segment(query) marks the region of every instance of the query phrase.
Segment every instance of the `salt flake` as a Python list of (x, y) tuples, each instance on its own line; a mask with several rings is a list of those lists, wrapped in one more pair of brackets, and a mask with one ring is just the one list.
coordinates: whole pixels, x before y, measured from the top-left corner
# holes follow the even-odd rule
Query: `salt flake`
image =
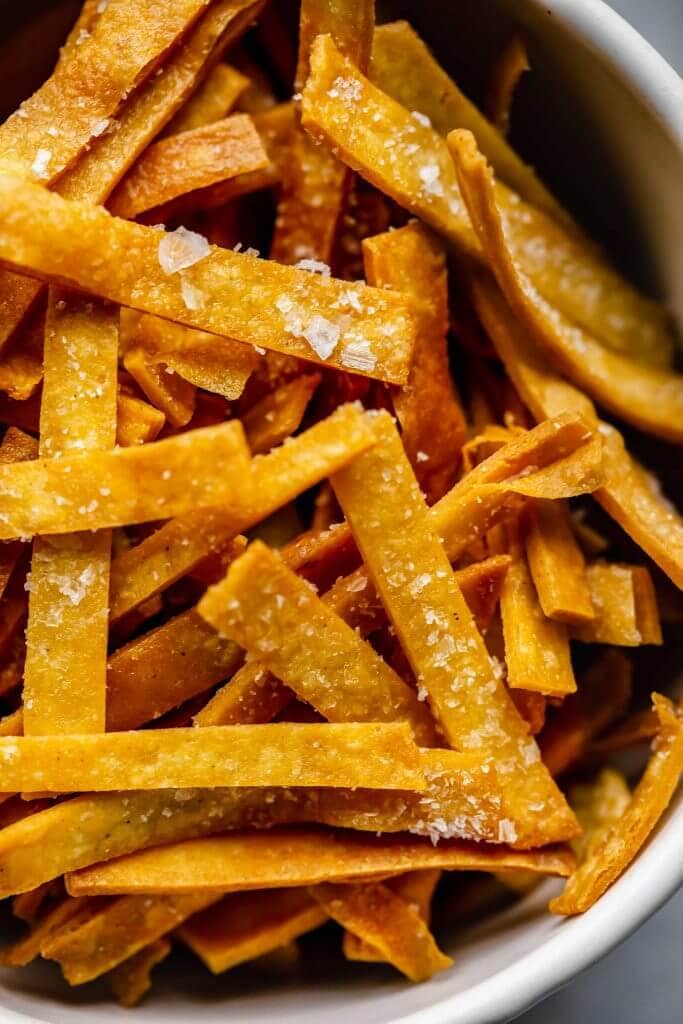
[(175, 231), (165, 233), (159, 242), (158, 251), (158, 259), (163, 272), (168, 275), (176, 273), (192, 266), (207, 256), (211, 250), (207, 238), (180, 225)]

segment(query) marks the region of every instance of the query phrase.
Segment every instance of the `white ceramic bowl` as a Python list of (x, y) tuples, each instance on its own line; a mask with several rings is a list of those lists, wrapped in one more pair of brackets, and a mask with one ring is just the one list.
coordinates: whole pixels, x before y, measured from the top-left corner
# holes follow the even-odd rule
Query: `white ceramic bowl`
[[(543, 886), (530, 897), (454, 942), (455, 966), (429, 983), (413, 987), (382, 967), (353, 966), (280, 984), (266, 983), (244, 970), (213, 979), (196, 967), (175, 961), (163, 971), (149, 1000), (132, 1013), (114, 1006), (104, 985), (67, 991), (53, 965), (42, 964), (23, 972), (0, 971), (0, 1024), (43, 1021), (58, 1024), (86, 1024), (138, 1020), (145, 1024), (185, 1022), (201, 1013), (202, 1024), (316, 1024), (323, 1018), (327, 1024), (440, 1024), (488, 1024), (509, 1020), (599, 959), (642, 923), (683, 883), (683, 794), (679, 794), (660, 828), (624, 876), (591, 911), (579, 918), (559, 920), (544, 911), (553, 882)], [(652, 282), (683, 323), (683, 82), (643, 39), (600, 0), (492, 0), (485, 4), (454, 4), (452, 0), (423, 0), (419, 6), (406, 0), (391, 11), (411, 19), (448, 65), (449, 50), (457, 56), (486, 51), (488, 40), (500, 30), (499, 17), (511, 12), (523, 24), (532, 49), (536, 102), (534, 138), (543, 144), (538, 156), (564, 183), (566, 198), (578, 197), (585, 213), (595, 221), (602, 241)]]

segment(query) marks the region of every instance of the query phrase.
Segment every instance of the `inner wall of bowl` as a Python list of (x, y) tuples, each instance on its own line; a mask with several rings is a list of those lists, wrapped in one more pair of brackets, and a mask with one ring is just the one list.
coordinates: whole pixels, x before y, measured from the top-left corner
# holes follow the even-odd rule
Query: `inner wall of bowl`
[[(482, 95), (491, 58), (511, 27), (510, 12), (525, 26), (534, 72), (523, 79), (515, 105), (514, 142), (620, 265), (639, 282), (664, 298), (683, 320), (683, 269), (675, 239), (681, 237), (681, 154), (634, 89), (594, 50), (569, 34), (561, 21), (536, 0), (457, 0), (399, 0), (382, 6), (382, 18), (407, 17), (433, 48), (438, 57), (475, 100)], [(446, 943), (456, 960), (454, 968), (422, 986), (408, 986), (388, 968), (332, 962), (288, 980), (267, 979), (247, 967), (213, 979), (199, 964), (176, 956), (160, 970), (152, 998), (135, 1011), (136, 1020), (186, 1022), (190, 1013), (200, 1013), (205, 1024), (234, 1021), (256, 1024), (316, 1024), (323, 1016), (328, 1024), (346, 1024), (351, 1014), (359, 1024), (388, 1024), (422, 1012), (456, 996), (447, 1018), (438, 1013), (430, 1020), (491, 1021), (506, 1015), (476, 1010), (474, 986), (483, 986), (489, 994), (501, 987), (500, 973), (562, 934), (581, 927), (579, 921), (566, 925), (543, 912), (555, 884), (547, 883), (529, 898), (475, 930)], [(70, 990), (61, 982), (56, 966), (42, 963), (21, 972), (1, 970), (0, 1022), (35, 1020), (65, 1024), (130, 1021), (130, 1013), (114, 1005), (104, 982)], [(75, 0), (54, 4), (41, 0), (13, 10), (13, 31), (21, 18), (36, 13), (46, 29), (39, 39), (14, 38), (6, 48), (0, 44), (0, 82), (7, 86), (7, 59), (27, 54), (19, 76), (25, 94), (47, 73), (55, 49), (42, 41), (65, 29), (76, 8)], [(663, 833), (630, 873), (640, 875), (666, 838)], [(610, 946), (608, 939), (594, 945), (596, 956)], [(536, 977), (529, 999), (543, 994)], [(522, 1008), (523, 999), (516, 1004), (502, 1000), (512, 1013)], [(0, 10), (0, 34), (4, 35), (3, 22), (9, 12)], [(671, 675), (659, 665), (655, 679)], [(637, 911), (644, 918), (655, 904)]]

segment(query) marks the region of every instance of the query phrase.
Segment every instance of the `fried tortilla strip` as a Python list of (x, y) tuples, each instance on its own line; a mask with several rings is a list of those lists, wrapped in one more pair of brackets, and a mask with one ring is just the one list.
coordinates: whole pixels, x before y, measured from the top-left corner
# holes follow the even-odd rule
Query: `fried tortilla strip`
[(531, 511), (531, 522), (526, 538), (526, 556), (540, 605), (546, 617), (563, 623), (580, 624), (593, 621), (596, 617), (586, 576), (584, 557), (574, 535), (566, 502), (534, 502)]
[(653, 584), (648, 570), (642, 566), (632, 566), (598, 561), (588, 566), (586, 576), (596, 614), (595, 621), (571, 628), (572, 638), (587, 643), (601, 643), (619, 646), (637, 646), (650, 643), (661, 644), (662, 639)]
[[(95, 733), (104, 732), (111, 531), (106, 529), (95, 533), (83, 532), (35, 538), (32, 554), (24, 679), (24, 731), (26, 735), (55, 735), (63, 733)], [(104, 451), (113, 447), (116, 436), (118, 332), (118, 310), (56, 289), (50, 289), (45, 326), (44, 377), (40, 421), (40, 457), (46, 460), (64, 457), (67, 453)]]
[(651, 707), (640, 711), (634, 712), (599, 738), (591, 743), (588, 749), (589, 756), (602, 758), (606, 755), (646, 743), (654, 739), (659, 729), (659, 722), (655, 711)]
[(505, 647), (506, 678), (508, 687), (541, 693), (547, 696), (564, 697), (577, 689), (572, 667), (568, 631), (564, 624), (546, 617), (540, 605), (518, 532), (511, 522), (507, 530), (512, 561), (503, 583), (500, 601), (500, 609)]
[(113, 969), (109, 979), (112, 991), (121, 1006), (132, 1007), (138, 1004), (151, 987), (151, 971), (168, 956), (172, 947), (170, 941), (162, 937), (152, 942)]
[[(598, 425), (604, 448), (603, 480), (594, 497), (625, 531), (679, 587), (683, 587), (683, 519), (662, 495), (657, 479), (647, 472), (629, 455), (619, 432), (604, 421)], [(475, 275), (469, 279), (477, 311), (505, 366), (506, 370), (526, 404), (538, 421), (568, 410), (580, 413), (588, 422), (598, 423), (593, 404), (581, 391), (558, 376), (530, 342), (526, 332), (515, 318), (494, 282), (486, 275)]]
[(630, 703), (632, 692), (632, 667), (629, 661), (616, 650), (607, 650), (591, 667), (580, 682), (577, 693), (568, 697), (540, 735), (539, 743), (543, 760), (552, 775), (557, 776), (566, 771), (578, 761), (592, 740), (602, 732), (609, 724), (622, 716)]
[[(500, 51), (494, 63), (487, 98), (486, 108), (489, 119), (503, 136), (507, 135), (510, 125), (510, 113), (516, 89), (520, 79), (525, 73), (531, 70), (528, 53), (523, 38), (515, 31), (508, 39)], [(453, 127), (466, 127), (464, 124)]]
[(26, 893), (21, 894), (15, 897), (12, 901), (12, 914), (29, 924), (35, 923), (49, 896), (52, 895), (53, 883), (48, 882)]
[(584, 328), (573, 322), (541, 294), (524, 267), (519, 257), (510, 246), (506, 212), (499, 202), (491, 173), (470, 132), (456, 131), (449, 135), (448, 144), (453, 155), (461, 190), (480, 240), (499, 285), (513, 312), (538, 346), (543, 350), (565, 375), (611, 412), (642, 430), (674, 442), (683, 442), (683, 377), (671, 371), (642, 365), (627, 355), (607, 348)]
[[(217, 59), (223, 49), (245, 29), (262, 5), (260, 0), (218, 0), (213, 3), (195, 26), (184, 44), (134, 95), (117, 116), (115, 130), (105, 132), (92, 142), (89, 150), (81, 154), (77, 164), (65, 173), (57, 183), (57, 190), (68, 198), (83, 199), (94, 203), (103, 202), (121, 177), (148, 143), (188, 96), (210, 58)], [(4, 301), (0, 314), (0, 350), (4, 346), (40, 293), (42, 287), (38, 282), (3, 271), (0, 275)]]
[(193, 725), (198, 726), (211, 726), (270, 722), (287, 706), (293, 697), (293, 692), (257, 660), (247, 662), (228, 680), (193, 718)]
[[(513, 816), (526, 836), (544, 836), (547, 842), (561, 840), (574, 833), (575, 821), (562, 796), (543, 765), (535, 743), (495, 670), (455, 579), (447, 555), (437, 535), (391, 418), (385, 413), (375, 417), (376, 445), (331, 478), (334, 490), (410, 665), (449, 743), (457, 749), (496, 752), (497, 771)], [(516, 828), (511, 826), (511, 835), (501, 839), (516, 840)]]
[(88, 908), (71, 919), (65, 927), (48, 937), (41, 950), (43, 957), (57, 961), (66, 980), (72, 985), (83, 984), (114, 968), (175, 928), (192, 915), (215, 901), (216, 897), (196, 894), (155, 898), (141, 897), (126, 897), (110, 902), (98, 909)]
[(62, 459), (42, 458), (29, 462), (0, 466), (0, 539), (91, 530), (142, 522), (203, 507), (232, 504), (234, 508), (241, 508), (248, 499), (249, 467), (248, 454), (240, 421), (231, 421), (215, 427), (202, 428), (136, 448), (64, 455)]
[(123, 447), (130, 447), (155, 440), (165, 423), (165, 415), (143, 400), (130, 395), (120, 394), (117, 403), (117, 444)]
[(653, 745), (653, 751), (644, 773), (634, 791), (628, 807), (616, 821), (591, 848), (586, 858), (568, 881), (562, 894), (550, 902), (549, 909), (554, 913), (568, 915), (580, 913), (590, 908), (623, 873), (641, 848), (664, 812), (678, 784), (683, 767), (683, 723), (670, 701), (658, 694), (653, 694), (653, 701), (660, 723), (660, 731)]
[[(207, 591), (197, 606), (200, 614), (223, 635), (228, 637), (257, 656), (261, 664), (290, 687), (299, 697), (314, 707), (331, 722), (408, 720), (422, 745), (432, 745), (435, 732), (428, 708), (418, 700), (417, 695), (366, 642), (314, 593), (308, 584), (286, 567), (278, 556), (260, 541), (254, 541), (243, 555), (232, 564), (224, 580)], [(325, 645), (319, 643), (319, 636), (325, 636)]]
[(224, 63), (219, 63), (211, 70), (204, 80), (167, 126), (165, 135), (174, 135), (217, 122), (229, 114), (249, 84), (249, 79), (234, 67)]
[(253, 891), (231, 894), (209, 908), (193, 916), (178, 929), (177, 935), (202, 961), (212, 973), (217, 974), (276, 949), (323, 924), (327, 917), (305, 888), (294, 888), (277, 891)]
[(583, 830), (583, 834), (572, 841), (572, 846), (581, 864), (601, 840), (607, 828), (618, 821), (627, 809), (631, 799), (631, 792), (625, 778), (621, 773), (610, 767), (602, 768), (594, 780), (587, 784), (576, 784), (569, 790), (569, 799)]
[(429, 309), (415, 347), (408, 383), (391, 397), (402, 431), (402, 441), (418, 481), (430, 504), (442, 497), (453, 483), (461, 449), (467, 437), (467, 428), (463, 411), (455, 393), (449, 369), (447, 342), (448, 320), (448, 284), (445, 251), (437, 239), (420, 224), (410, 224), (402, 228), (363, 241), (364, 266), (369, 284), (414, 295), (417, 301), (429, 301)]
[[(32, 460), (38, 457), (38, 444), (34, 438), (15, 427), (9, 427), (5, 433), (0, 449), (0, 464)], [(22, 543), (18, 541), (0, 543), (0, 598), (4, 595), (7, 585), (24, 547)]]
[(20, 967), (29, 964), (39, 956), (43, 945), (55, 931), (57, 931), (80, 911), (87, 906), (91, 906), (93, 902), (85, 898), (76, 898), (67, 896), (49, 909), (32, 926), (27, 934), (9, 946), (3, 949), (0, 958), (0, 962), (8, 966)]
[(299, 428), (309, 403), (320, 381), (320, 374), (299, 375), (285, 383), (252, 406), (242, 419), (247, 441), (253, 454), (257, 454), (267, 452), (287, 439)]
[(144, 213), (190, 193), (193, 206), (201, 207), (201, 190), (239, 175), (261, 170), (268, 166), (268, 158), (250, 117), (245, 114), (235, 114), (220, 121), (199, 127), (159, 140), (148, 147), (109, 199), (108, 207), (115, 216), (133, 219)]
[(444, 137), (455, 128), (469, 128), (475, 135), (482, 151), (495, 169), (498, 176), (530, 204), (543, 210), (568, 229), (575, 230), (572, 219), (537, 176), (532, 168), (523, 161), (501, 133), (462, 92), (436, 61), (433, 55), (408, 22), (399, 21), (379, 26), (375, 29), (369, 77), (376, 86), (410, 111), (416, 111), (429, 118), (436, 131)]
[(163, 414), (165, 419), (173, 426), (179, 428), (187, 425), (194, 414), (196, 401), (196, 390), (195, 386), (162, 365), (152, 362), (143, 348), (133, 346), (128, 348), (123, 357), (123, 366), (130, 375), (153, 406)]
[(8, 345), (0, 354), (0, 391), (6, 392), (9, 397), (23, 402), (36, 394), (43, 377), (44, 321), (44, 311), (37, 307), (33, 313), (15, 334)]
[[(415, 909), (425, 923), (429, 926), (431, 902), (434, 890), (441, 876), (441, 871), (436, 868), (410, 872), (387, 880), (383, 885)], [(380, 951), (365, 940), (352, 933), (347, 931), (343, 940), (343, 951), (346, 959), (365, 962), (384, 962), (384, 957)], [(395, 928), (393, 920), (391, 925)]]
[[(63, 198), (18, 177), (0, 173), (0, 261), (28, 273), (68, 284), (116, 302), (212, 333), (344, 369), (348, 353), (353, 353), (361, 343), (368, 356), (366, 375), (400, 385), (406, 381), (419, 321), (414, 301), (397, 294), (337, 280), (218, 247), (184, 228), (168, 233), (116, 218), (101, 208)], [(265, 319), (263, 309), (268, 308), (272, 314)]]
[(351, 881), (425, 868), (438, 868), (446, 870), (497, 870), (501, 868), (528, 868), (544, 874), (569, 875), (573, 866), (573, 857), (568, 848), (559, 847), (528, 851), (514, 851), (504, 847), (445, 839), (435, 845), (426, 839), (391, 836), (380, 837), (304, 826), (300, 827), (233, 833), (190, 840), (139, 852), (67, 876), (68, 891), (73, 895), (149, 894), (220, 893), (245, 889), (281, 888), (318, 884), (325, 881)]
[(340, 885), (326, 883), (310, 888), (310, 893), (330, 917), (379, 951), (384, 959), (413, 981), (426, 981), (438, 971), (452, 966), (452, 960), (440, 951), (430, 930), (418, 910), (382, 883)]
[[(311, 56), (311, 73), (303, 94), (302, 111), (303, 126), (373, 184), (447, 238), (461, 253), (481, 263), (484, 258), (482, 247), (469, 220), (446, 142), (436, 131), (370, 83), (351, 62), (343, 58), (329, 36), (316, 39)], [(641, 356), (662, 350), (670, 358), (672, 342), (666, 312), (634, 290), (606, 265), (593, 246), (587, 246), (575, 233), (569, 234), (555, 221), (519, 198), (503, 183), (496, 184), (496, 200), (504, 212), (511, 251), (542, 296), (567, 317), (616, 350)], [(333, 87), (338, 78), (346, 84), (342, 91)]]
[[(193, 569), (210, 554), (223, 550), (232, 538), (269, 516), (374, 443), (374, 435), (368, 419), (356, 405), (345, 405), (289, 442), (252, 462), (253, 491), (249, 507), (245, 507), (238, 513), (229, 507), (188, 513), (170, 521), (135, 547), (119, 556), (112, 564), (110, 603), (110, 617), (115, 621), (149, 597), (162, 590)], [(345, 537), (339, 537), (340, 546)]]
[(70, 736), (68, 743), (53, 735), (0, 739), (0, 756), (4, 767), (0, 784), (3, 792), (44, 790), (58, 792), (188, 788), (193, 787), (310, 786), (420, 790), (426, 788), (408, 723), (346, 723), (336, 725), (287, 723), (214, 727), (201, 729), (160, 729)]

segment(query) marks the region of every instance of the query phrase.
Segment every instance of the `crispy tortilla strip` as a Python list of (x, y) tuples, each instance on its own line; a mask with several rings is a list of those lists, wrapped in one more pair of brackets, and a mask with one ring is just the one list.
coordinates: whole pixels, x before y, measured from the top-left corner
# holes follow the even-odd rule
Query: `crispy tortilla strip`
[[(8, 427), (0, 447), (0, 463), (4, 464), (30, 460), (38, 457), (38, 444), (34, 438), (15, 427)], [(24, 545), (18, 541), (0, 543), (0, 599), (4, 594), (9, 580), (24, 549)]]
[(252, 406), (242, 419), (248, 444), (253, 454), (263, 453), (280, 444), (299, 428), (309, 403), (320, 381), (320, 375), (313, 374), (299, 376), (285, 383)]
[[(446, 553), (438, 538), (390, 416), (384, 413), (374, 419), (378, 444), (332, 477), (332, 485), (412, 669), (449, 743), (457, 749), (496, 752), (497, 768), (512, 813), (526, 836), (544, 836), (547, 842), (562, 839), (576, 827), (573, 817), (542, 763), (535, 743), (496, 672), (457, 584)], [(500, 835), (502, 840), (514, 841), (517, 837), (516, 827), (510, 825), (511, 836)]]
[(623, 873), (641, 848), (664, 812), (678, 784), (683, 767), (683, 725), (671, 702), (658, 694), (653, 694), (653, 701), (660, 723), (660, 731), (653, 745), (653, 751), (642, 778), (636, 787), (629, 805), (619, 818), (600, 838), (590, 850), (586, 859), (569, 879), (562, 894), (550, 902), (549, 909), (554, 913), (567, 915), (580, 913), (590, 908)]
[(152, 362), (143, 348), (133, 346), (127, 349), (123, 358), (123, 365), (153, 406), (160, 411), (172, 426), (179, 428), (187, 425), (194, 414), (196, 401), (196, 390), (195, 386), (162, 365)]
[(657, 735), (659, 723), (656, 713), (651, 707), (630, 714), (627, 718), (598, 739), (592, 742), (587, 750), (591, 756), (602, 758), (606, 755), (651, 741)]
[(424, 302), (429, 297), (429, 309), (415, 347), (408, 383), (393, 393), (393, 405), (402, 430), (402, 441), (418, 481), (430, 504), (442, 497), (453, 483), (461, 449), (467, 435), (464, 413), (456, 396), (450, 374), (447, 344), (448, 318), (448, 284), (445, 251), (437, 239), (422, 225), (410, 224), (402, 228), (363, 241), (364, 264), (368, 283), (379, 287), (395, 289)]
[(316, 37), (322, 34), (330, 34), (343, 55), (363, 70), (367, 67), (373, 42), (374, 16), (374, 4), (365, 0), (361, 4), (351, 0), (333, 0), (329, 2), (322, 0), (305, 0), (300, 10), (298, 61), (295, 78), (295, 91), (302, 91), (310, 74), (310, 52)]
[(229, 114), (249, 84), (249, 79), (234, 67), (224, 63), (219, 63), (211, 70), (204, 81), (173, 118), (167, 127), (166, 134), (173, 135), (191, 130), (220, 120)]
[(131, 957), (118, 965), (112, 972), (109, 979), (112, 991), (121, 1006), (132, 1007), (138, 1004), (151, 987), (151, 971), (168, 956), (172, 947), (170, 941), (164, 938), (159, 938), (140, 950)]
[[(605, 422), (599, 422), (604, 451), (602, 484), (594, 493), (595, 498), (625, 531), (679, 587), (683, 587), (683, 520), (662, 494), (657, 479), (647, 472), (630, 456), (618, 431)], [(596, 423), (597, 417), (591, 401), (577, 388), (560, 378), (551, 368), (542, 354), (537, 352), (492, 280), (486, 275), (475, 275), (470, 280), (478, 313), (520, 395), (537, 420), (571, 410), (578, 412), (589, 422)]]
[(567, 698), (543, 731), (539, 740), (543, 760), (553, 777), (561, 775), (579, 760), (592, 740), (602, 732), (609, 724), (622, 716), (630, 703), (632, 692), (632, 667), (629, 661), (617, 651), (607, 649), (591, 667), (580, 682), (577, 693)]
[(21, 894), (13, 898), (12, 903), (12, 914), (29, 924), (34, 924), (50, 894), (54, 883), (48, 882), (26, 893)]
[[(510, 125), (510, 113), (516, 89), (520, 79), (525, 73), (531, 70), (528, 53), (523, 39), (519, 33), (513, 32), (500, 51), (493, 65), (487, 97), (486, 109), (489, 119), (503, 136), (507, 135)], [(467, 127), (465, 124), (453, 127)]]
[(530, 525), (526, 538), (526, 556), (540, 606), (547, 617), (564, 623), (579, 624), (592, 621), (595, 617), (590, 591), (586, 578), (584, 557), (574, 535), (567, 505), (562, 502), (541, 501), (532, 504)]
[(44, 311), (38, 307), (15, 334), (8, 345), (0, 352), (0, 390), (6, 392), (10, 398), (24, 401), (36, 394), (43, 376), (44, 320)]
[[(8, 174), (0, 175), (0, 261), (31, 274), (69, 284), (101, 297), (193, 327), (313, 361), (344, 368), (348, 357), (362, 343), (368, 355), (366, 375), (399, 384), (406, 381), (419, 320), (414, 301), (397, 294), (332, 279), (214, 246), (184, 229), (168, 233), (115, 218), (100, 208), (63, 198), (23, 179)], [(269, 308), (272, 315), (264, 319), (263, 308)], [(105, 262), (101, 256), (103, 250), (109, 254)]]
[(661, 644), (662, 639), (653, 584), (648, 570), (642, 566), (632, 566), (599, 561), (587, 566), (586, 576), (596, 614), (595, 621), (571, 628), (572, 638), (587, 643), (602, 643), (620, 646), (638, 646), (651, 643)]
[[(261, 664), (285, 683), (300, 697), (331, 721), (392, 721), (403, 718), (410, 722), (419, 741), (427, 746), (433, 744), (434, 730), (428, 708), (419, 701), (416, 694), (365, 641), (314, 593), (308, 584), (287, 568), (276, 554), (259, 541), (255, 541), (232, 565), (223, 581), (208, 590), (198, 605), (199, 613), (223, 635), (228, 637), (258, 657)], [(320, 645), (319, 636), (325, 636), (325, 645)]]
[[(425, 923), (429, 926), (431, 901), (436, 886), (442, 872), (436, 868), (412, 872), (387, 880), (383, 885), (416, 910)], [(374, 945), (348, 931), (344, 933), (343, 950), (346, 959), (365, 962), (384, 962), (384, 956)]]
[(129, 395), (120, 394), (117, 403), (117, 444), (123, 447), (130, 447), (155, 440), (165, 423), (165, 415), (143, 400)]
[(108, 207), (116, 216), (134, 219), (141, 214), (190, 193), (193, 206), (201, 206), (201, 190), (238, 175), (263, 170), (268, 164), (268, 157), (250, 117), (245, 114), (236, 114), (212, 124), (208, 124), (159, 140), (148, 147), (109, 199)]
[(293, 697), (292, 691), (256, 660), (247, 662), (235, 674), (192, 719), (195, 726), (205, 726), (258, 723), (266, 723), (272, 721), (287, 705)]
[(33, 924), (28, 934), (24, 936), (3, 950), (0, 956), (0, 962), (8, 966), (18, 967), (27, 965), (39, 956), (43, 945), (55, 931), (59, 930), (73, 917), (87, 906), (92, 906), (92, 900), (84, 899), (67, 896), (49, 909), (41, 916), (37, 923)]
[(514, 313), (536, 343), (563, 373), (614, 414), (643, 430), (674, 442), (683, 442), (683, 377), (668, 370), (644, 366), (627, 355), (607, 348), (580, 325), (573, 322), (541, 294), (510, 245), (506, 210), (500, 205), (495, 189), (492, 175), (470, 132), (456, 131), (449, 135), (448, 143), (456, 166), (460, 187), (481, 243), (500, 287)]
[(209, 905), (216, 898), (197, 894), (156, 898), (140, 897), (125, 897), (108, 903), (100, 909), (87, 909), (70, 920), (64, 927), (44, 941), (41, 952), (44, 958), (58, 961), (65, 978), (72, 986), (85, 983), (112, 969), (175, 928), (193, 914)]
[(192, 570), (211, 553), (223, 550), (231, 539), (283, 506), (374, 443), (374, 435), (368, 419), (357, 406), (347, 405), (338, 409), (328, 417), (280, 448), (253, 460), (251, 473), (254, 485), (249, 508), (244, 507), (239, 513), (230, 508), (188, 513), (170, 521), (135, 547), (121, 555), (112, 563), (110, 604), (110, 614), (113, 621)]
[(572, 666), (568, 632), (564, 624), (546, 617), (540, 605), (525, 556), (522, 542), (512, 522), (507, 531), (512, 562), (504, 580), (500, 600), (500, 608), (505, 647), (506, 678), (508, 687), (542, 693), (547, 696), (563, 697), (577, 690)]
[(624, 776), (613, 768), (602, 768), (594, 780), (587, 784), (576, 784), (569, 790), (569, 799), (583, 830), (583, 834), (572, 841), (572, 846), (581, 864), (601, 840), (607, 828), (618, 821), (627, 809), (631, 799), (631, 792)]
[(246, 889), (279, 888), (333, 881), (346, 881), (425, 868), (439, 868), (447, 870), (496, 870), (507, 867), (528, 868), (544, 874), (569, 875), (573, 866), (573, 857), (568, 848), (559, 847), (530, 851), (513, 851), (506, 847), (444, 839), (436, 845), (425, 839), (396, 836), (379, 837), (311, 827), (299, 827), (234, 833), (190, 840), (136, 853), (102, 865), (97, 865), (67, 876), (68, 891), (73, 895), (151, 894), (216, 893)]
[[(353, 64), (343, 58), (328, 35), (315, 40), (311, 60), (312, 71), (303, 94), (302, 113), (304, 128), (336, 150), (338, 157), (360, 172), (366, 179), (443, 235), (464, 254), (481, 262), (484, 254), (465, 207), (444, 138), (366, 80)], [(635, 291), (606, 265), (593, 246), (587, 246), (575, 233), (569, 234), (555, 221), (521, 199), (502, 183), (496, 184), (496, 200), (504, 211), (511, 252), (543, 297), (573, 321), (620, 352), (653, 358), (658, 349), (670, 358), (672, 342), (665, 311)], [(343, 90), (333, 87), (338, 78), (346, 84)]]
[(58, 792), (188, 788), (192, 787), (317, 786), (418, 790), (426, 788), (419, 766), (418, 754), (407, 723), (369, 723), (244, 725), (205, 728), (201, 730), (163, 729), (70, 736), (67, 745), (57, 736), (34, 736), (19, 738), (0, 738), (0, 756), (3, 766), (1, 791), (47, 791)]
[(440, 951), (428, 926), (415, 907), (410, 904), (381, 883), (348, 885), (338, 885), (326, 883), (309, 889), (311, 894), (330, 917), (379, 951), (383, 958), (415, 982), (428, 980), (435, 973), (451, 966), (452, 960)]
[[(108, 631), (109, 573), (111, 554), (111, 532), (106, 529), (96, 533), (86, 532), (35, 538), (32, 554), (24, 679), (24, 733), (30, 735), (104, 732), (105, 725), (106, 664)], [(45, 461), (76, 452), (95, 452), (113, 448), (116, 435), (118, 332), (118, 309), (50, 288), (45, 327), (44, 378), (40, 420), (40, 455)]]
[(437, 132), (444, 137), (454, 128), (469, 128), (475, 135), (482, 151), (495, 169), (498, 176), (528, 202), (549, 214), (570, 230), (574, 228), (571, 218), (536, 175), (533, 169), (523, 161), (499, 131), (482, 114), (439, 65), (425, 44), (406, 21), (400, 21), (379, 26), (375, 30), (369, 76), (372, 82), (408, 110), (416, 110), (430, 119)]
[(280, 891), (247, 892), (231, 894), (209, 908), (193, 916), (178, 929), (178, 936), (202, 961), (212, 973), (217, 974), (276, 949), (323, 924), (327, 916), (304, 888), (293, 888)]
[[(101, 529), (177, 515), (199, 507), (232, 504), (237, 508), (249, 498), (244, 494), (250, 480), (248, 454), (239, 420), (194, 430), (165, 440), (134, 448), (64, 455), (61, 459), (42, 458), (29, 462), (0, 466), (0, 539)], [(236, 496), (241, 491), (240, 503)]]

